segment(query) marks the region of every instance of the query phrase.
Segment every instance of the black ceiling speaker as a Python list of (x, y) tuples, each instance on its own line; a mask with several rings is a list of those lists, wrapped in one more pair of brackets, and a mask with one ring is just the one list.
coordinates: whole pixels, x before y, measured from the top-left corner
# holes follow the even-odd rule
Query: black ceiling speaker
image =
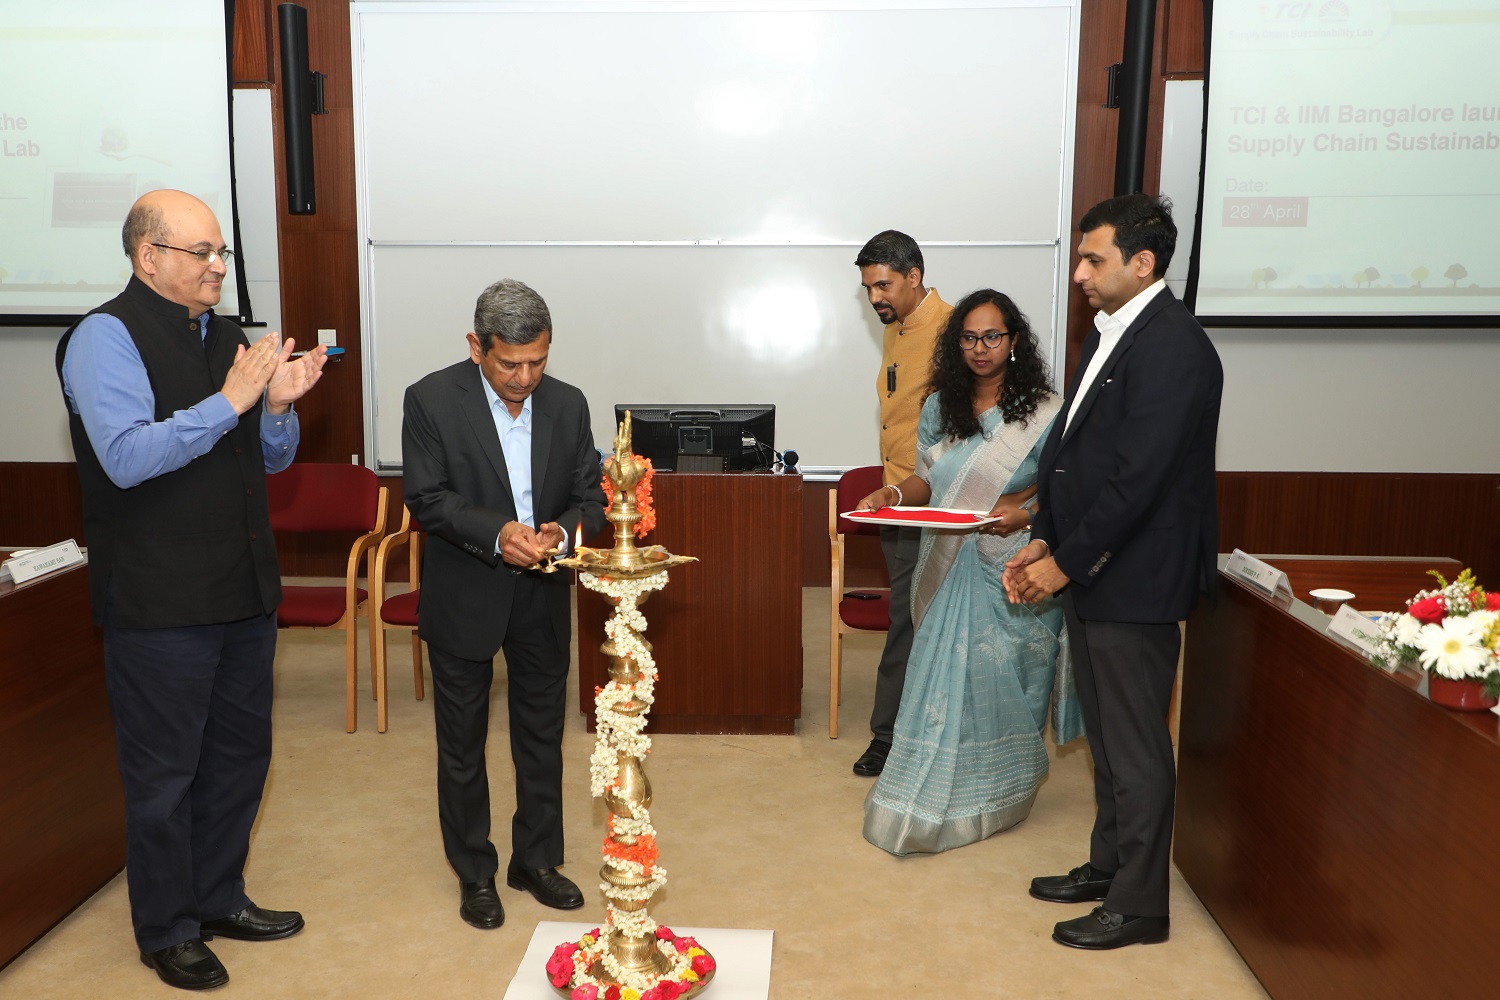
[(288, 208), (289, 214), (314, 214), (316, 210), (312, 132), (312, 115), (325, 113), (322, 90), (324, 75), (310, 71), (306, 9), (298, 4), (284, 3), (278, 5), (283, 138)]

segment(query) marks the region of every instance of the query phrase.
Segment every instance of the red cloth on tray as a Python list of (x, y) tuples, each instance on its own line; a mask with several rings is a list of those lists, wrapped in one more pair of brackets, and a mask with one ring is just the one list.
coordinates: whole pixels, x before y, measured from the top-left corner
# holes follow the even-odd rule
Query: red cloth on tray
[(924, 520), (963, 525), (973, 524), (986, 518), (979, 515), (932, 509), (919, 511), (911, 510), (901, 511), (891, 507), (884, 507), (874, 511), (857, 512), (856, 516), (862, 520), (909, 520), (914, 518)]

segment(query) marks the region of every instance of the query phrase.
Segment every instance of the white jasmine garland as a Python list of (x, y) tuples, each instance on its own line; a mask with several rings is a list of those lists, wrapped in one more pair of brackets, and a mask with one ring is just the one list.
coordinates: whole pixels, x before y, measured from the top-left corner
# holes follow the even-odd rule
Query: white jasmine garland
[[(596, 742), (590, 758), (591, 793), (598, 799), (618, 782), (620, 756), (642, 758), (650, 752), (652, 742), (645, 732), (657, 675), (655, 660), (639, 635), (647, 629), (647, 620), (638, 607), (646, 594), (666, 586), (666, 571), (645, 578), (617, 580), (582, 573), (583, 586), (610, 597), (615, 610), (604, 626), (618, 656), (632, 659), (641, 677), (628, 685), (612, 679), (596, 693)], [(667, 870), (657, 863), (648, 870), (642, 862), (605, 854), (604, 862), (609, 868), (633, 879), (650, 878), (642, 886), (617, 886), (601, 880), (599, 887), (606, 899), (606, 926), (630, 938), (654, 937), (659, 924), (643, 910), (622, 909), (620, 904), (648, 902), (667, 882)], [(624, 969), (607, 948), (608, 931), (603, 931), (596, 941), (586, 936), (573, 956), (574, 973), (570, 985), (600, 984), (589, 972), (595, 961), (618, 984), (643, 993), (662, 978), (682, 979), (691, 969), (691, 958), (667, 941), (653, 942), (671, 962), (665, 977), (651, 977)], [(610, 814), (609, 837), (615, 840), (656, 836), (647, 808), (638, 803), (626, 803), (632, 815)]]

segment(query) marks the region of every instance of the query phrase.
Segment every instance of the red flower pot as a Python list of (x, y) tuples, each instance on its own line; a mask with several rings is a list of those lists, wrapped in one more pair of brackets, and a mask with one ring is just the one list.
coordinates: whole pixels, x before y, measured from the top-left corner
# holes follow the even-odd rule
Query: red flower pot
[(1481, 711), (1486, 710), (1500, 703), (1500, 699), (1485, 696), (1483, 682), (1475, 679), (1450, 679), (1429, 671), (1429, 697), (1432, 702), (1450, 708), (1462, 711)]

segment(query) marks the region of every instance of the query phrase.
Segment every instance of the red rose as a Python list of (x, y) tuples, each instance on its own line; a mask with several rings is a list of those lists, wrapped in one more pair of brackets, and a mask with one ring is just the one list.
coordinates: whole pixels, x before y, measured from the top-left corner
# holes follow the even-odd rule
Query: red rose
[(610, 985), (604, 994), (605, 1000), (620, 1000), (621, 992), (619, 985)]
[(1500, 592), (1487, 592), (1485, 609), (1492, 611), (1500, 611)]
[(664, 925), (660, 925), (656, 928), (655, 935), (657, 939), (669, 941), (673, 940), (676, 936), (670, 928)]
[(697, 973), (701, 977), (712, 971), (716, 968), (716, 964), (714, 960), (710, 955), (705, 954), (693, 957), (691, 967), (693, 972)]
[(1426, 598), (1416, 602), (1408, 607), (1407, 613), (1424, 624), (1436, 624), (1444, 618), (1446, 613), (1444, 597), (1443, 599), (1440, 595)]

